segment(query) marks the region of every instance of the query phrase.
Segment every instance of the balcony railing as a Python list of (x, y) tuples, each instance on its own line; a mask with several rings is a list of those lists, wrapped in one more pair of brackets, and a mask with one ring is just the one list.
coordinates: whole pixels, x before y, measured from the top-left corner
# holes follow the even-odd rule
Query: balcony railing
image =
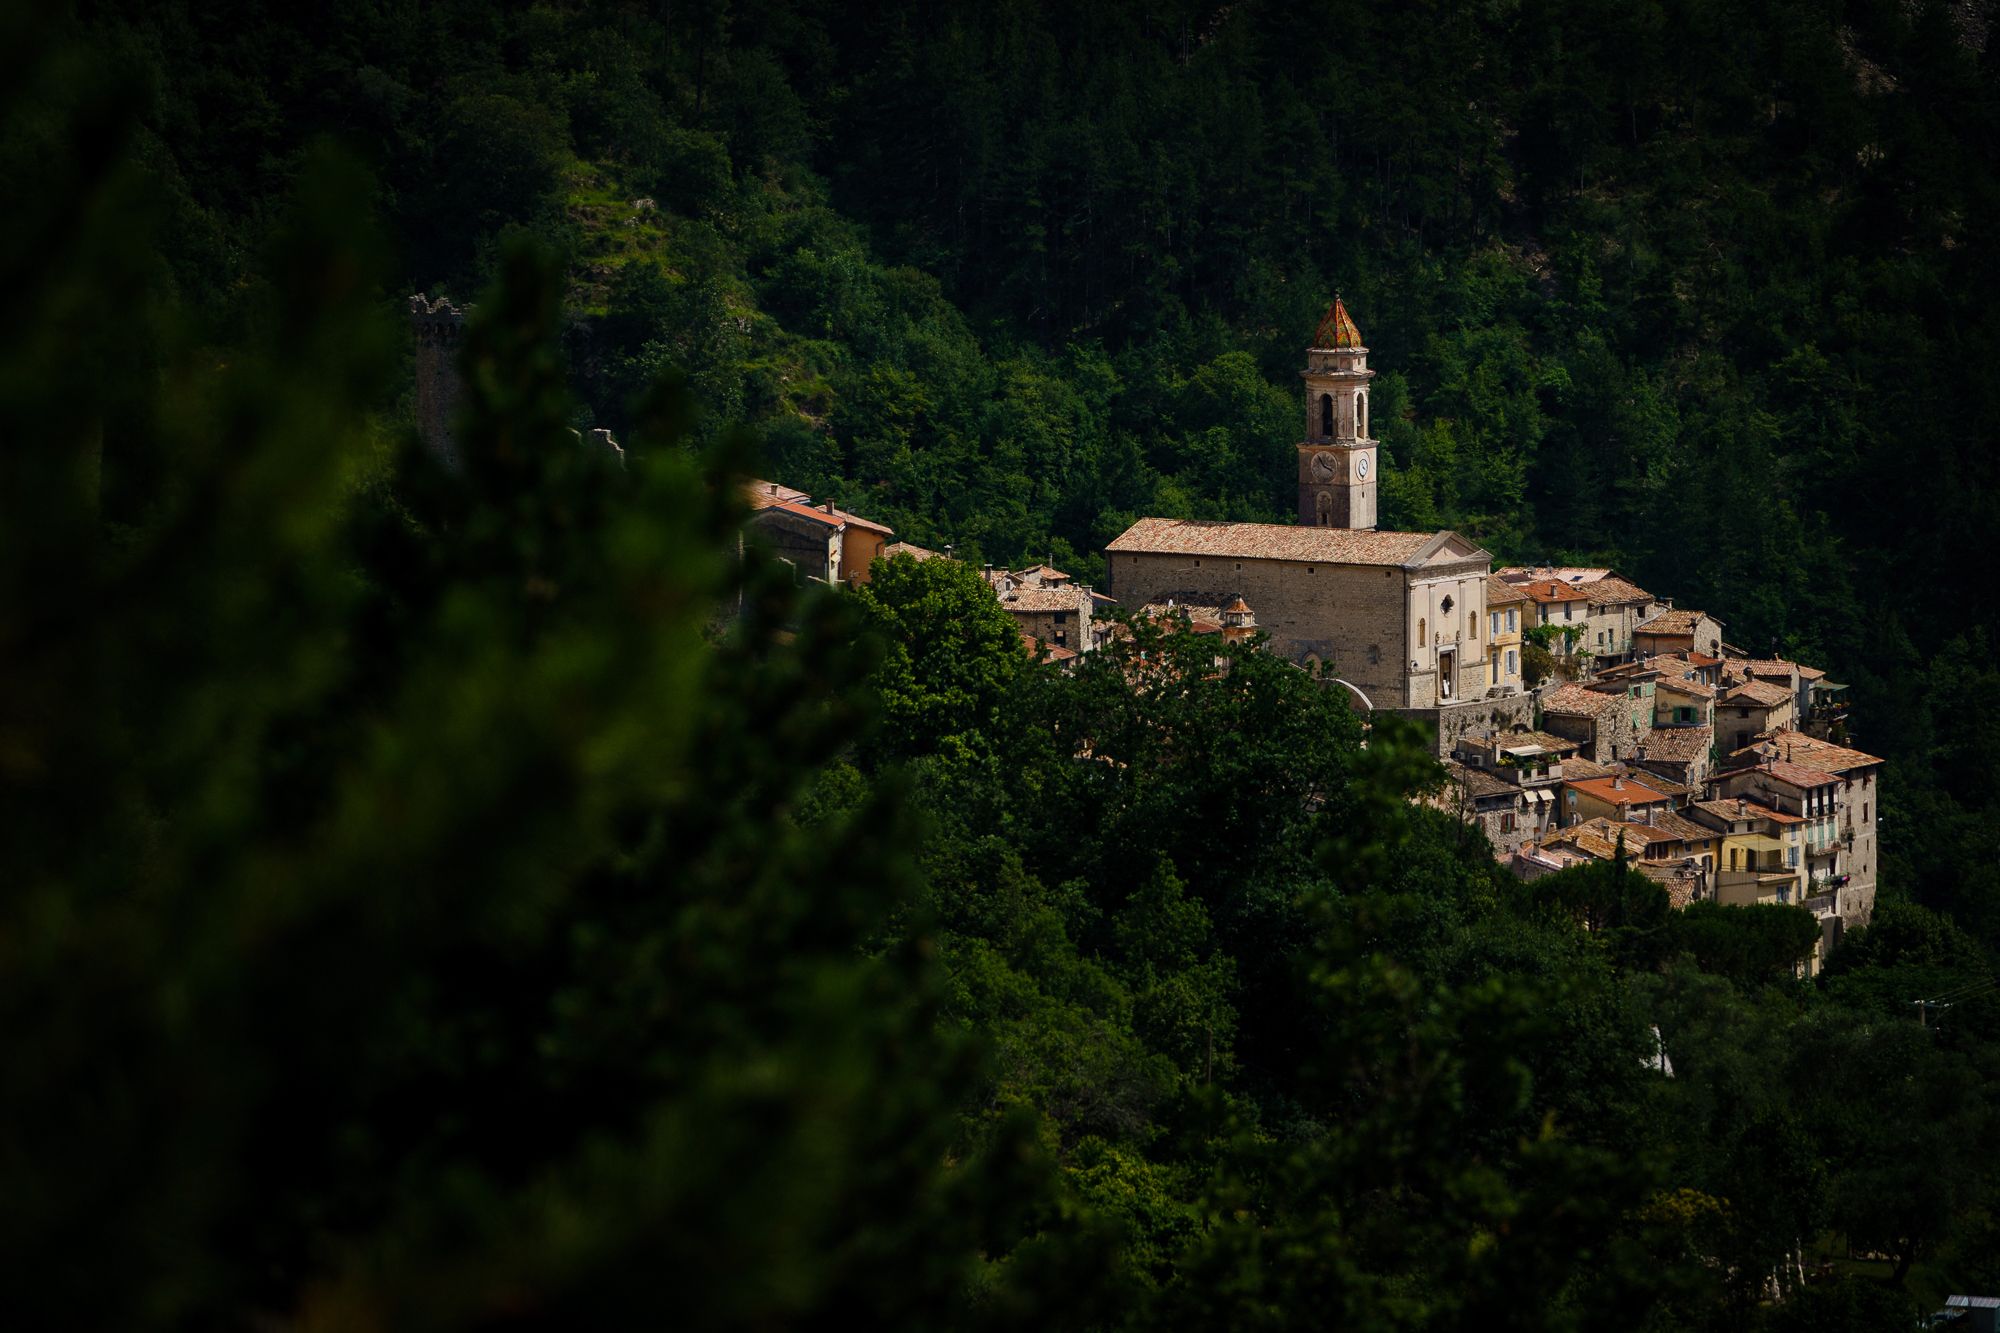
[(1834, 915), (1837, 905), (1837, 895), (1830, 891), (1805, 898), (1801, 905), (1818, 916)]

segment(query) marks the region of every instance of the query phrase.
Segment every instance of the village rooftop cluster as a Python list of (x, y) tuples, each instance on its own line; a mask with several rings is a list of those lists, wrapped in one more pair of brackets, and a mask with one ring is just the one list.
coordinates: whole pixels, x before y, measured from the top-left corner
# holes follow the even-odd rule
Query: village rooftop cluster
[[(1449, 778), (1436, 802), (1481, 828), (1514, 874), (1529, 880), (1584, 862), (1622, 858), (1664, 886), (1673, 905), (1783, 903), (1811, 910), (1822, 929), (1809, 969), (1873, 911), (1878, 870), (1879, 758), (1849, 746), (1845, 688), (1814, 666), (1737, 647), (1718, 614), (1677, 606), (1606, 567), (1500, 567), (1474, 542), (1452, 531), (1402, 532), (1377, 529), (1378, 444), (1369, 432), (1369, 349), (1337, 296), (1306, 353), (1295, 524), (1141, 518), (1106, 547), (1107, 586), (1100, 591), (1045, 563), (1019, 570), (985, 567), (982, 574), (1035, 657), (1064, 665), (1100, 648), (1120, 628), (1102, 613), (1116, 603), (1143, 617), (1170, 618), (1223, 643), (1253, 641), (1348, 694), (1364, 712), (1397, 714), (1421, 725)], [(877, 559), (952, 557), (896, 540), (889, 527), (770, 480), (746, 482), (750, 530), (805, 580), (835, 586), (866, 582)], [(435, 451), (450, 458), (446, 406), (457, 392), (446, 360), (460, 312), (441, 335), (438, 308), (412, 302), (419, 335), (420, 420)]]

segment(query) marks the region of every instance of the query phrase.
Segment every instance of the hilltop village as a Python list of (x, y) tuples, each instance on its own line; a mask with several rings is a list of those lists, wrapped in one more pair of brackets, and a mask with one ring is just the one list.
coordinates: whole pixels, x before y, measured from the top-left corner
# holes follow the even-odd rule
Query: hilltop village
[[(1786, 903), (1811, 910), (1822, 928), (1810, 969), (1872, 913), (1877, 885), (1880, 759), (1848, 745), (1845, 689), (1812, 664), (1755, 655), (1730, 641), (1724, 615), (1675, 605), (1606, 567), (1494, 566), (1492, 554), (1454, 531), (1402, 532), (1377, 528), (1377, 442), (1370, 433), (1368, 348), (1338, 297), (1306, 350), (1294, 525), (1141, 518), (1106, 547), (1108, 586), (1100, 590), (1046, 564), (981, 572), (1030, 653), (1063, 669), (1123, 631), (1112, 611), (1175, 622), (1225, 643), (1255, 642), (1348, 695), (1363, 712), (1396, 714), (1421, 725), (1448, 774), (1444, 792), (1428, 799), (1480, 828), (1514, 874), (1530, 880), (1579, 863), (1623, 858), (1665, 887), (1672, 905)], [(840, 587), (867, 582), (876, 559), (955, 557), (896, 540), (891, 528), (772, 480), (745, 482), (749, 532), (807, 581)], [(462, 312), (416, 298), (411, 307), (419, 345), (419, 427), (441, 457), (450, 459), (449, 413), (457, 392), (448, 364)], [(599, 430), (587, 444), (619, 458), (616, 443)]]

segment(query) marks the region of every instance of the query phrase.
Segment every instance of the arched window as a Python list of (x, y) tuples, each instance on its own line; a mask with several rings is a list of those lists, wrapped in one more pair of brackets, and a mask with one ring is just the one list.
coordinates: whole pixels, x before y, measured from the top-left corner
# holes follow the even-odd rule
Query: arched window
[(1368, 405), (1367, 394), (1365, 390), (1357, 391), (1355, 403), (1356, 411), (1356, 433), (1359, 438), (1368, 438)]
[(1418, 629), (1418, 646), (1423, 648), (1427, 643), (1427, 623), (1424, 618), (1420, 618)]
[(1320, 434), (1322, 438), (1331, 438), (1334, 433), (1334, 402), (1330, 394), (1322, 394), (1320, 398)]

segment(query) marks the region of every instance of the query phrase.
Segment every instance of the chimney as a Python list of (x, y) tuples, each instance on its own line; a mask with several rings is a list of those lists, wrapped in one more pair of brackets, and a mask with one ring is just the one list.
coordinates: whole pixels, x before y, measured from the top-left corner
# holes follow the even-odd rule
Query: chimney
[(1613, 786), (1616, 791), (1624, 791), (1624, 777), (1620, 774), (1614, 774), (1613, 779)]
[(947, 543), (942, 550), (946, 559), (954, 559), (955, 544)]
[(1738, 811), (1739, 816), (1747, 816), (1747, 800), (1740, 795), (1737, 799)]
[(822, 503), (822, 507), (823, 511), (830, 515), (834, 513), (835, 506), (831, 500), (827, 500)]

